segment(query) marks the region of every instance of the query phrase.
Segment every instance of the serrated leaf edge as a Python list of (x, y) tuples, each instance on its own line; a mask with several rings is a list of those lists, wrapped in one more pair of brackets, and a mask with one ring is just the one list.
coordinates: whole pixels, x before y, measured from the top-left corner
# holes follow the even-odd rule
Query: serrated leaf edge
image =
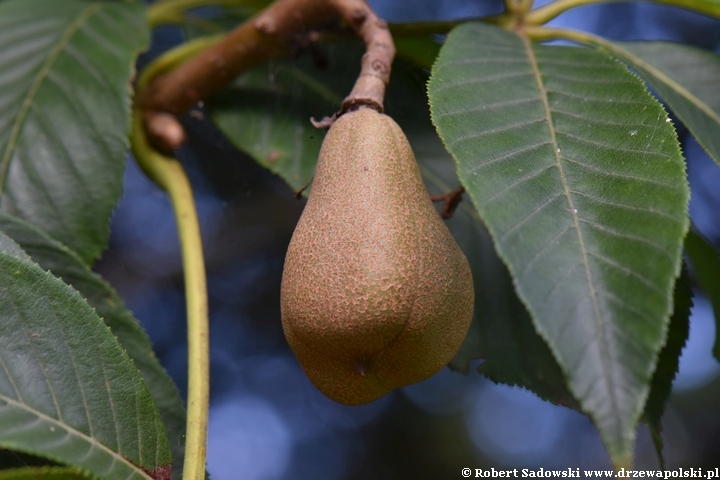
[(23, 101), (21, 109), (16, 118), (10, 135), (6, 149), (0, 162), (0, 195), (2, 195), (10, 164), (10, 160), (23, 124), (26, 116), (32, 106), (33, 100), (41, 86), (43, 82), (48, 76), (51, 68), (58, 57), (69, 43), (74, 34), (81, 28), (85, 21), (97, 13), (103, 7), (103, 3), (94, 3), (85, 8), (71, 24), (67, 28), (43, 63)]
[[(97, 446), (108, 453), (114, 458), (127, 465), (137, 473), (142, 475), (146, 478), (150, 479), (141, 466), (135, 464), (121, 454), (114, 451), (104, 444), (82, 432), (52, 417), (15, 400), (0, 394), (0, 400), (4, 401), (58, 426), (69, 433), (86, 440), (89, 444)], [(7, 257), (29, 264), (28, 268), (33, 268), (52, 280), (62, 282), (69, 295), (76, 296), (91, 309), (100, 322), (100, 327), (105, 328), (112, 338), (117, 342), (116, 337), (98, 314), (95, 308), (87, 303), (86, 298), (74, 288), (55, 276), (50, 272), (43, 269), (29, 257), (25, 258), (0, 250), (0, 256)], [(0, 442), (0, 445), (19, 451), (66, 463), (65, 459), (55, 457), (44, 452), (35, 451), (15, 446), (12, 442)], [(142, 377), (134, 362), (127, 355), (124, 348), (118, 342), (119, 348), (128, 359), (132, 368), (136, 371), (143, 385)], [(16, 390), (19, 394), (12, 378), (2, 358), (0, 356), (0, 364)], [(164, 424), (158, 418), (155, 423), (165, 435)], [(159, 452), (160, 445), (158, 443), (157, 447)], [(152, 400), (152, 395), (147, 394)]]

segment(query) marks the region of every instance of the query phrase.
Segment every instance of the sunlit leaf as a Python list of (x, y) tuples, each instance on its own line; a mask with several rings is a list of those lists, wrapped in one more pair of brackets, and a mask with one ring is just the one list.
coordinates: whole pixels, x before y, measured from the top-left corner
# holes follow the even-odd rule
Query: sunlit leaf
[(617, 468), (631, 464), (635, 427), (645, 405), (658, 354), (664, 342), (671, 309), (674, 283), (680, 267), (682, 239), (687, 229), (688, 191), (683, 161), (673, 127), (661, 106), (648, 94), (640, 80), (608, 56), (590, 48), (536, 45), (513, 33), (488, 25), (467, 23), (451, 32), (433, 69), (429, 92), (433, 120), (446, 146), (457, 161), (459, 175), (513, 277), (517, 289), (531, 313), (537, 330), (546, 340), (568, 379), (569, 388), (595, 423)]
[[(79, 293), (22, 255), (3, 249), (0, 253), (0, 447), (13, 449), (74, 465), (102, 478), (149, 479), (148, 471), (169, 467), (171, 456), (163, 425), (153, 400), (135, 366), (107, 327)], [(2, 248), (10, 241), (4, 234), (0, 234)]]
[(688, 128), (699, 143), (720, 166), (720, 80), (720, 55), (693, 47), (666, 42), (607, 42), (610, 53), (625, 61), (648, 82), (667, 105)]
[(129, 125), (130, 83), (136, 53), (147, 45), (148, 39), (143, 3), (70, 0), (58, 1), (36, 0), (3, 0), (0, 7), (0, 208), (33, 223), (78, 252), (87, 263), (93, 261), (105, 247), (108, 239), (109, 216), (121, 193)]
[(115, 291), (98, 275), (90, 270), (88, 266), (73, 252), (38, 229), (16, 218), (0, 213), (0, 230), (20, 245), (29, 256), (43, 268), (78, 290), (106, 323), (139, 370), (158, 408), (173, 451), (173, 463), (177, 476), (181, 474), (184, 448), (185, 418), (185, 411), (175, 386), (154, 354), (151, 343), (146, 334)]

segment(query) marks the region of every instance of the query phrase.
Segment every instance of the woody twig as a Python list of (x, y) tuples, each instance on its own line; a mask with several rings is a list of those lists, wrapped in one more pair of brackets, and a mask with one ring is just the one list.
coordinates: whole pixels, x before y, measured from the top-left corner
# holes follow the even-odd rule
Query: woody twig
[[(364, 0), (278, 0), (231, 32), (221, 40), (169, 72), (157, 76), (138, 94), (137, 103), (144, 114), (146, 130), (150, 131), (153, 143), (165, 149), (177, 147), (185, 138), (177, 132), (178, 123), (169, 121), (165, 115), (179, 116), (185, 113), (199, 101), (208, 98), (226, 85), (239, 74), (269, 59), (283, 55), (290, 50), (294, 39), (313, 30), (322, 29), (341, 19), (364, 40), (367, 50), (362, 60), (360, 75), (350, 94), (343, 102), (340, 112), (320, 122), (320, 126), (328, 126), (339, 115), (363, 104), (382, 112), (385, 89), (388, 82), (395, 49), (386, 22), (378, 18)], [(162, 125), (167, 125), (169, 130), (165, 132)]]

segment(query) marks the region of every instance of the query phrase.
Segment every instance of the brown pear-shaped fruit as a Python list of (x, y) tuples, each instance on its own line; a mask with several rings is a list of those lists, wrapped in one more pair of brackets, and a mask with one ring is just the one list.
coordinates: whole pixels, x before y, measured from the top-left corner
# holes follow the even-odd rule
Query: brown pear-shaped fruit
[(370, 402), (397, 388), (423, 380), (436, 373), (452, 359), (466, 336), (472, 318), (474, 298), (473, 284), (468, 262), (432, 204), (410, 146), (400, 127), (389, 117), (369, 108), (362, 108), (343, 115), (332, 125), (322, 145), (310, 196), (293, 236), (287, 253), (282, 281), (281, 306), (283, 327), (288, 342), (311, 382), (328, 397), (343, 404), (354, 405)]

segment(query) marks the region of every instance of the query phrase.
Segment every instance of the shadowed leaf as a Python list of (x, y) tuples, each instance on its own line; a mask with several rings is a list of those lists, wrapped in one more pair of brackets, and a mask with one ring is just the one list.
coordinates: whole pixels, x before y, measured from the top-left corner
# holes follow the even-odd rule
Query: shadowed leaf
[(673, 381), (678, 371), (679, 358), (689, 335), (689, 319), (692, 306), (692, 289), (686, 269), (684, 267), (676, 283), (674, 299), (674, 310), (670, 323), (665, 344), (659, 355), (657, 367), (653, 376), (651, 392), (646, 403), (643, 416), (650, 428), (656, 450), (662, 469), (665, 470), (665, 462), (662, 450), (661, 421), (667, 401), (670, 396)]
[(685, 248), (690, 260), (693, 275), (703, 292), (710, 299), (713, 309), (715, 319), (716, 331), (716, 337), (713, 349), (713, 355), (720, 362), (720, 254), (707, 240), (694, 230), (690, 230), (685, 240)]

